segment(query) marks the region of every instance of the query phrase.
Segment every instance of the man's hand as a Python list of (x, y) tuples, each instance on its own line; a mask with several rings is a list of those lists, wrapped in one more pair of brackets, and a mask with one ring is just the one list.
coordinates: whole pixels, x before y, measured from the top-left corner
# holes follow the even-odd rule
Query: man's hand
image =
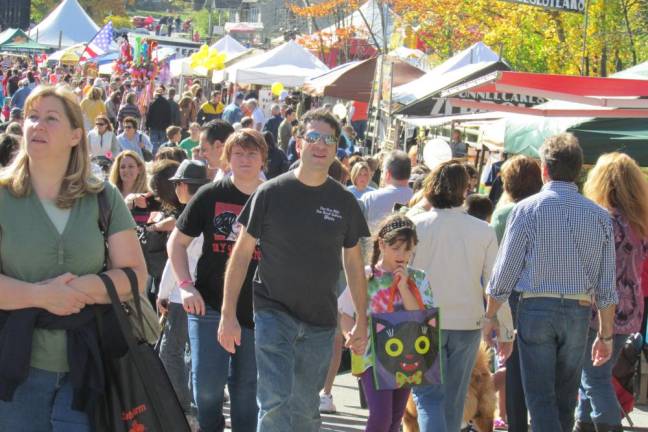
[(488, 318), (484, 317), (482, 331), (482, 338), (484, 342), (486, 342), (489, 347), (495, 346), (495, 341), (499, 335), (499, 323), (496, 318)]
[(45, 309), (49, 312), (56, 315), (63, 316), (79, 313), (87, 304), (94, 304), (94, 300), (89, 294), (69, 286), (68, 283), (77, 277), (69, 272), (52, 279), (41, 283), (41, 287), (36, 295), (38, 307)]
[(222, 314), (218, 329), (218, 340), (222, 347), (228, 352), (234, 354), (237, 346), (240, 346), (241, 342), (241, 329), (237, 319), (235, 316), (231, 318), (227, 318)]
[(606, 363), (611, 357), (613, 348), (613, 341), (603, 341), (597, 336), (592, 347), (592, 358), (593, 366), (597, 367), (602, 365)]
[(500, 365), (503, 365), (510, 356), (513, 350), (513, 342), (507, 342), (497, 341), (497, 349), (498, 361)]
[(353, 327), (350, 332), (349, 331), (345, 337), (346, 339), (345, 347), (351, 349), (355, 354), (360, 355), (364, 355), (366, 350), (368, 341), (367, 330), (367, 326), (366, 319), (364, 320), (358, 319)]
[(196, 288), (192, 286), (187, 286), (189, 287), (180, 288), (181, 295), (183, 306), (186, 312), (192, 314), (201, 316), (205, 315), (205, 304), (203, 299), (201, 295)]

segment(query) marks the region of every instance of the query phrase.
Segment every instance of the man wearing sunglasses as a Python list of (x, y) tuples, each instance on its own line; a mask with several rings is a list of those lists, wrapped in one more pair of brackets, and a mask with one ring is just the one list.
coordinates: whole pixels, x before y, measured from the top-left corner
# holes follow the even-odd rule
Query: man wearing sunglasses
[(334, 116), (322, 110), (307, 112), (303, 119), (303, 131), (298, 138), (301, 150), (301, 166), (263, 184), (249, 200), (239, 217), (242, 228), (226, 271), (224, 297), (219, 330), (219, 341), (227, 351), (234, 353), (241, 341), (241, 329), (236, 317), (236, 304), (249, 263), (258, 241), (262, 256), (254, 280), (255, 349), (258, 375), (257, 396), (259, 407), (258, 432), (282, 432), (286, 431), (315, 432), (320, 428), (319, 391), (323, 387), (331, 356), (337, 323), (336, 286), (342, 261), (356, 309), (360, 311), (355, 327), (347, 336), (347, 345), (360, 355), (365, 352), (367, 340), (366, 297), (367, 289), (359, 243), (359, 238), (370, 235), (357, 201), (343, 186), (328, 176), (328, 170), (335, 157), (341, 128)]

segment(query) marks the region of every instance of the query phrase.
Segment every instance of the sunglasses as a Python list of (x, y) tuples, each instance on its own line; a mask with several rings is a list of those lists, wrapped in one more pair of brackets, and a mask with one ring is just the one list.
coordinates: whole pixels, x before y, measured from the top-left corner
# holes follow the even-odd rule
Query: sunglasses
[(304, 134), (303, 138), (308, 144), (313, 144), (321, 140), (328, 146), (333, 146), (337, 144), (338, 138), (334, 135), (323, 134), (315, 131), (311, 131)]
[(95, 123), (96, 126), (106, 126), (106, 123)]
[(133, 129), (133, 126), (124, 126), (124, 129)]

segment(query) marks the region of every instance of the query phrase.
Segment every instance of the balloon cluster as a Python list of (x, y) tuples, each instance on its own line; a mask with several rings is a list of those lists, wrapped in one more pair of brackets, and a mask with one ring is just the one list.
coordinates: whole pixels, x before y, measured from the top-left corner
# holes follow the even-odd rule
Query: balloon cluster
[(159, 71), (158, 59), (153, 57), (153, 52), (157, 46), (157, 42), (146, 38), (136, 37), (132, 47), (124, 37), (120, 48), (121, 54), (119, 58), (115, 63), (114, 69), (116, 73), (122, 73), (129, 72), (134, 79), (145, 79), (154, 80)]
[(208, 47), (206, 44), (201, 46), (199, 51), (191, 55), (190, 59), (192, 68), (202, 67), (208, 70), (221, 70), (225, 68), (226, 54), (224, 53), (219, 53), (215, 47)]

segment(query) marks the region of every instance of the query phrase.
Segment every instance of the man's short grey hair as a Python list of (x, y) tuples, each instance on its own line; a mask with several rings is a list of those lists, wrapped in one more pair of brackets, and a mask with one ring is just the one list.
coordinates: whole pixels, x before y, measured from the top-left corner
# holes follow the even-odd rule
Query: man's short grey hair
[(258, 103), (256, 99), (252, 98), (245, 100), (245, 103), (249, 105), (254, 106), (256, 108), (258, 105)]
[(401, 150), (394, 150), (386, 156), (383, 164), (384, 172), (389, 172), (394, 180), (408, 180), (411, 173), (411, 162), (407, 154)]
[(539, 150), (539, 152), (542, 163), (547, 167), (548, 174), (551, 179), (557, 181), (574, 182), (579, 178), (583, 163), (583, 152), (577, 138), (572, 133), (563, 133), (547, 138)]
[(271, 107), (271, 112), (279, 112), (280, 110), (280, 106), (277, 104), (273, 104)]

